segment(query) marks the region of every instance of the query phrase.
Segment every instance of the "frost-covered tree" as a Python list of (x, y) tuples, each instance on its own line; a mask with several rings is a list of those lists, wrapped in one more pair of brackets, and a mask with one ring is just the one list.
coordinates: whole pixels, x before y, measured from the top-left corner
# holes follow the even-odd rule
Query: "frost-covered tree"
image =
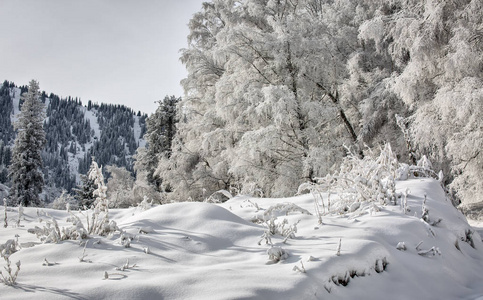
[[(482, 49), (482, 0), (441, 1), (323, 0), (258, 0), (228, 1), (215, 0), (205, 4), (190, 22), (189, 46), (182, 51), (182, 62), (187, 66), (188, 76), (183, 81), (185, 96), (180, 104), (180, 121), (170, 160), (160, 159), (156, 173), (163, 181), (163, 185), (173, 190), (172, 197), (177, 200), (202, 199), (221, 189), (243, 192), (263, 191), (264, 195), (281, 196), (292, 194), (300, 183), (324, 176), (337, 168), (345, 155), (344, 144), (355, 149), (362, 159), (363, 153), (357, 151), (364, 143), (374, 147), (385, 142), (390, 142), (399, 160), (405, 162), (427, 153), (437, 168), (443, 169), (446, 183), (451, 183), (461, 197), (473, 200), (482, 190), (481, 122), (481, 107)], [(404, 133), (396, 122), (396, 113), (403, 118)]]
[(107, 183), (107, 197), (109, 200), (109, 206), (112, 208), (125, 208), (130, 206), (136, 204), (135, 200), (133, 196), (134, 179), (129, 171), (128, 172), (125, 168), (113, 166), (106, 166), (106, 172), (110, 173), (110, 177)]
[(367, 19), (361, 27), (359, 37), (368, 45), (374, 49), (372, 59), (388, 62), (391, 69), (384, 68), (377, 72), (370, 70), (371, 76), (378, 75), (375, 86), (383, 86), (386, 92), (396, 96), (408, 110), (399, 113), (407, 117), (406, 122), (411, 140), (421, 156), (425, 154), (429, 156), (435, 168), (443, 170), (446, 182), (452, 187), (463, 201), (469, 202), (480, 201), (483, 190), (483, 155), (480, 150), (483, 146), (482, 129), (482, 105), (483, 51), (482, 16), (483, 0), (447, 1), (425, 0), (427, 1), (392, 1), (390, 5), (379, 3), (374, 15)]
[(160, 176), (167, 179), (176, 192), (190, 190), (189, 194), (178, 198), (202, 198), (219, 189), (237, 189), (244, 192), (259, 190), (271, 195), (288, 195), (294, 192), (300, 183), (325, 174), (344, 154), (342, 144), (357, 144), (357, 133), (341, 96), (343, 79), (348, 76), (345, 66), (350, 51), (357, 46), (357, 27), (351, 19), (352, 13), (358, 6), (355, 1), (341, 1), (340, 5), (332, 6), (324, 2), (320, 8), (312, 1), (277, 1), (247, 0), (243, 1), (215, 1), (204, 3), (201, 11), (194, 16), (190, 23), (189, 47), (182, 52), (182, 59), (188, 70), (188, 76), (183, 82), (187, 97), (183, 100), (178, 136), (175, 140), (171, 161), (162, 161), (158, 169)]
[(10, 193), (14, 204), (19, 204), (23, 206), (40, 206), (42, 203), (40, 196), (44, 182), (42, 171), (43, 163), (41, 155), (42, 150), (45, 144), (45, 133), (43, 127), (45, 112), (43, 103), (39, 99), (39, 84), (33, 79), (29, 84), (28, 92), (23, 97), (24, 100), (19, 117), (15, 124), (17, 135), (12, 155), (12, 161), (8, 172), (12, 182)]

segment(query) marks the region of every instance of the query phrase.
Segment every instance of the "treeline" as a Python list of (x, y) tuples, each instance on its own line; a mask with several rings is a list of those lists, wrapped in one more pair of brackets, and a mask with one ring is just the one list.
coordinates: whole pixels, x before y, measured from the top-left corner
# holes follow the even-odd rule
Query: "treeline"
[[(96, 111), (98, 123), (101, 129), (100, 139), (94, 138), (93, 146), (89, 150), (79, 162), (79, 173), (84, 174), (89, 170), (93, 156), (98, 164), (103, 166), (112, 165), (123, 167), (133, 173), (133, 161), (132, 157), (135, 153), (139, 145), (134, 134), (134, 117), (137, 114), (131, 109), (122, 105), (112, 105), (102, 104), (100, 105), (92, 104), (87, 106)], [(146, 131), (145, 126), (147, 115), (138, 112), (137, 116), (141, 129), (140, 136)]]
[(433, 0), (356, 1), (304, 0), (294, 1), (251, 0), (235, 1), (213, 0), (203, 3), (200, 11), (194, 15), (189, 24), (188, 47), (182, 50), (181, 59), (188, 71), (188, 77), (182, 81), (186, 96), (180, 104), (180, 121), (169, 157), (160, 158), (154, 174), (160, 177), (161, 189), (169, 190), (168, 197), (176, 201), (191, 199), (201, 200), (222, 189), (237, 193), (277, 196), (292, 196), (302, 182), (313, 181), (338, 169), (347, 147), (363, 156), (367, 148), (390, 142), (401, 160), (410, 163), (424, 155), (429, 156), (435, 168), (443, 170), (444, 180), (458, 197), (468, 202), (479, 201), (483, 192), (483, 110), (481, 103), (483, 92), (483, 65), (482, 0), (439, 1)]
[[(42, 154), (45, 184), (43, 200), (48, 203), (58, 196), (63, 189), (69, 192), (77, 185), (78, 174), (86, 174), (91, 163), (91, 156), (96, 157), (96, 161), (102, 165), (113, 165), (125, 168), (133, 173), (133, 157), (138, 146), (134, 132), (134, 121), (138, 120), (142, 135), (146, 130), (145, 122), (147, 114), (135, 113), (132, 109), (119, 105), (99, 104), (88, 101), (87, 107), (83, 105), (80, 99), (71, 97), (61, 98), (53, 93), (49, 94), (41, 92), (41, 101), (45, 104), (46, 118), (44, 122), (44, 128), (46, 135), (46, 144)], [(0, 108), (2, 112), (0, 116), (0, 183), (9, 185), (8, 170), (11, 160), (11, 150), (15, 136), (13, 123), (14, 103), (13, 99), (28, 90), (26, 86), (18, 87), (12, 82), (5, 81), (0, 89)], [(85, 114), (89, 109), (94, 116), (94, 121), (98, 124), (92, 124)], [(100, 137), (96, 137), (93, 126), (99, 125)], [(19, 104), (20, 108), (23, 103), (20, 99)]]

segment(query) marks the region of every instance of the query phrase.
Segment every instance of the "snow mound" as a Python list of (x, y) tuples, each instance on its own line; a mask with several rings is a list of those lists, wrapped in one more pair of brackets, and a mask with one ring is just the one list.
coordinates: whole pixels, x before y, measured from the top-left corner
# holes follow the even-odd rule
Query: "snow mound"
[[(144, 211), (136, 208), (110, 210), (110, 219), (117, 223), (121, 230), (107, 237), (93, 236), (81, 242), (69, 240), (54, 244), (42, 244), (34, 235), (27, 232), (29, 228), (44, 226), (53, 217), (61, 227), (72, 226), (67, 220), (69, 212), (44, 209), (26, 208), (17, 227), (18, 208), (7, 208), (8, 227), (0, 229), (0, 245), (17, 237), (21, 248), (10, 256), (13, 265), (20, 260), (21, 266), (16, 285), (12, 287), (0, 285), (1, 299), (69, 299), (131, 299), (388, 299), (477, 299), (483, 296), (483, 244), (480, 236), (446, 197), (438, 181), (424, 178), (396, 182), (397, 205), (372, 205), (370, 210), (366, 210), (367, 204), (361, 203), (359, 208), (339, 214), (324, 214), (320, 225), (314, 211), (314, 199), (310, 194), (284, 199), (261, 199), (245, 197), (236, 197), (222, 204), (194, 203), (180, 203), (157, 206)], [(84, 222), (89, 214), (74, 212)], [(267, 240), (262, 237), (271, 229), (275, 231)], [(405, 198), (408, 210), (403, 212), (401, 203)], [(2, 206), (0, 216), (5, 216)], [(338, 201), (333, 194), (332, 201)]]

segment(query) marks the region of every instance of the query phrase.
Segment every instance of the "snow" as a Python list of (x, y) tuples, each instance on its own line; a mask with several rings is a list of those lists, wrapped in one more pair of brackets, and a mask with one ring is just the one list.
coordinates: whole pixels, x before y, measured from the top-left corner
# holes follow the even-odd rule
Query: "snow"
[(13, 124), (17, 119), (20, 112), (19, 106), (21, 94), (21, 89), (16, 87), (12, 88), (10, 94), (12, 100), (13, 108), (13, 113), (11, 116), (11, 120)]
[[(426, 178), (397, 181), (397, 193), (410, 189), (407, 200), (410, 213), (404, 214), (399, 205), (379, 206), (379, 211), (356, 216), (352, 214), (323, 216), (323, 224), (318, 224), (312, 196), (306, 195), (281, 199), (266, 199), (237, 196), (221, 204), (197, 203), (190, 202), (161, 205), (143, 211), (141, 207), (109, 210), (110, 219), (116, 221), (120, 229), (133, 237), (130, 249), (120, 245), (120, 232), (107, 237), (91, 236), (85, 247), (85, 256), (81, 262), (84, 246), (78, 241), (63, 241), (57, 244), (43, 244), (27, 230), (36, 226), (42, 227), (52, 217), (58, 222), (60, 227), (72, 225), (66, 220), (69, 215), (66, 211), (44, 209), (28, 208), (24, 209), (25, 220), (16, 228), (17, 208), (7, 208), (9, 227), (0, 229), (0, 245), (18, 234), (22, 249), (11, 255), (12, 265), (20, 259), (21, 267), (15, 287), (0, 285), (1, 299), (63, 299), (67, 298), (82, 299), (254, 299), (426, 299), (483, 299), (483, 244), (478, 233), (473, 234), (475, 249), (461, 239), (470, 226), (463, 215), (446, 199), (438, 181)], [(298, 210), (279, 213), (275, 223), (286, 218), (290, 226), (300, 220), (294, 237), (283, 243), (284, 237), (277, 235), (271, 237), (274, 247), (280, 247), (290, 255), (277, 263), (270, 261), (267, 252), (271, 247), (263, 241), (258, 245), (266, 225), (249, 222), (268, 216), (264, 212), (280, 203), (292, 203), (313, 214), (303, 214)], [(424, 195), (431, 220), (443, 218), (437, 226), (431, 226), (420, 220)], [(442, 254), (422, 256), (415, 247), (421, 242), (420, 251), (437, 248)], [(407, 251), (395, 249), (399, 242), (405, 242)], [(2, 206), (0, 216), (3, 222), (4, 210)], [(76, 212), (84, 223), (86, 217)], [(340, 242), (340, 256), (335, 255)]]
[(144, 147), (146, 146), (146, 142), (141, 135), (141, 127), (139, 121), (140, 117), (136, 115), (134, 117), (134, 135), (136, 143), (138, 143), (139, 146), (137, 147)]
[(95, 109), (87, 110), (87, 108), (85, 107), (83, 107), (85, 115), (85, 118), (90, 122), (90, 126), (93, 131), (94, 129), (94, 136), (98, 139), (100, 138), (101, 134), (100, 128), (99, 125), (97, 118), (97, 113)]

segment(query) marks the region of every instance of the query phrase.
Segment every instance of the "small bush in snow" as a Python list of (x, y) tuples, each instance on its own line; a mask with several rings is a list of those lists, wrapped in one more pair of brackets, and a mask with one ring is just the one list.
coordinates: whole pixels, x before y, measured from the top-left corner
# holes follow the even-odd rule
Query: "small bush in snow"
[(264, 215), (267, 219), (274, 216), (279, 215), (287, 215), (292, 212), (298, 212), (302, 214), (312, 215), (310, 212), (298, 206), (293, 203), (287, 202), (283, 203), (279, 203), (271, 206), (264, 212)]
[(27, 229), (29, 233), (34, 234), (40, 239), (42, 243), (57, 243), (63, 240), (61, 231), (56, 220), (52, 217), (50, 220), (46, 220), (46, 225), (41, 228), (37, 226), (34, 228)]
[(11, 262), (8, 255), (4, 256), (3, 257), (7, 264), (4, 268), (6, 272), (5, 276), (2, 271), (0, 271), (0, 275), (2, 278), (2, 282), (6, 285), (11, 286), (16, 284), (16, 280), (19, 272), (20, 270), (21, 263), (19, 260), (16, 264), (17, 269), (16, 269), (15, 273), (11, 273), (14, 271), (13, 270), (11, 266)]
[(151, 208), (153, 204), (153, 200), (152, 199), (150, 203), (148, 200), (148, 197), (145, 195), (140, 203), (138, 203), (137, 208), (141, 209), (141, 211), (145, 211)]
[(52, 208), (58, 210), (68, 210), (68, 208), (73, 209), (75, 209), (77, 205), (76, 201), (73, 196), (69, 195), (66, 190), (63, 190), (60, 196), (55, 199), (52, 204)]
[(270, 260), (274, 263), (276, 263), (282, 260), (284, 260), (288, 258), (288, 252), (287, 252), (282, 248), (277, 246), (273, 246), (267, 250), (267, 254), (268, 254)]
[(361, 206), (353, 206), (354, 203), (363, 202), (377, 202), (384, 204), (396, 204), (395, 184), (395, 180), (397, 176), (398, 165), (398, 161), (389, 144), (386, 144), (377, 157), (369, 150), (364, 159), (349, 151), (347, 157), (345, 157), (338, 173), (334, 175), (329, 175), (323, 178), (317, 178), (317, 183), (316, 187), (317, 191), (335, 193), (339, 196), (339, 200), (332, 204), (332, 209), (339, 213), (343, 213), (357, 210)]
[(0, 256), (2, 257), (9, 256), (14, 253), (20, 250), (20, 245), (18, 242), (18, 235), (15, 235), (15, 239), (11, 239), (7, 240), (4, 244), (0, 244)]

